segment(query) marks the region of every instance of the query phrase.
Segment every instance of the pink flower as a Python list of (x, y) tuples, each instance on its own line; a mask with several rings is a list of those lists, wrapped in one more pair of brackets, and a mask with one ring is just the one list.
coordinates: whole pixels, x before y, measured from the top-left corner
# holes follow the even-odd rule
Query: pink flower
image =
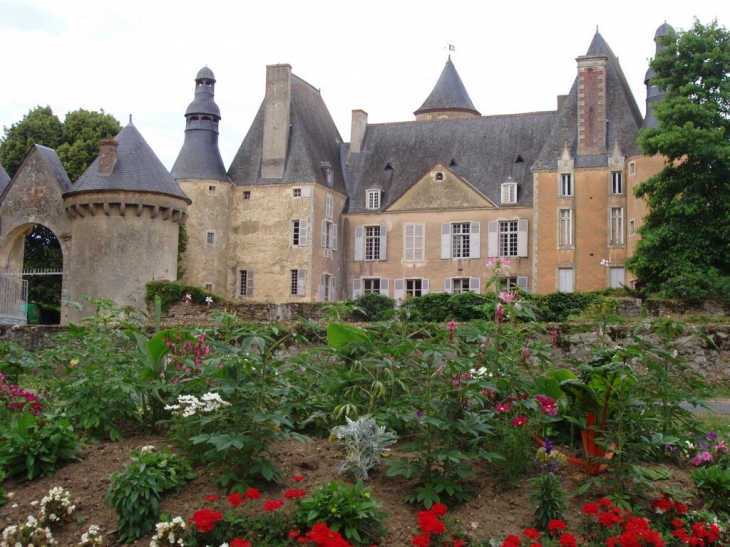
[(519, 415), (512, 419), (511, 423), (513, 426), (518, 427), (525, 425), (528, 423), (528, 418), (524, 415)]
[(515, 296), (515, 295), (501, 291), (498, 295), (499, 299), (506, 303), (510, 303), (514, 300)]
[(496, 412), (498, 413), (502, 413), (506, 412), (510, 410), (510, 408), (509, 404), (505, 403), (499, 403), (494, 407)]

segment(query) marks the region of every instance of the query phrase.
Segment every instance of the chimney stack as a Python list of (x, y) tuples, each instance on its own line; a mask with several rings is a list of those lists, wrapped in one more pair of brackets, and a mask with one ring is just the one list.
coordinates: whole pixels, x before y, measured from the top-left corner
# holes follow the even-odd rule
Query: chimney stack
[(291, 66), (287, 64), (267, 65), (263, 139), (262, 162), (262, 179), (283, 179), (288, 147), (291, 109)]
[(603, 55), (588, 55), (577, 58), (578, 68), (578, 140), (577, 155), (607, 155), (606, 127), (607, 113), (606, 80), (607, 57)]
[(102, 139), (100, 142), (100, 149), (98, 169), (101, 176), (109, 176), (113, 174), (114, 169), (117, 159), (117, 154), (118, 142), (113, 139)]

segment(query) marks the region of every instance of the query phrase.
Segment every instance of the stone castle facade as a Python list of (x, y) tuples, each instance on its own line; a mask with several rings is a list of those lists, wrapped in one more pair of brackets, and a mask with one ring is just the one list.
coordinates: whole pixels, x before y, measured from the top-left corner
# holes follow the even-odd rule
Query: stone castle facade
[[(656, 125), (650, 106), (662, 96), (646, 76), (646, 107), (643, 115), (631, 93), (617, 58), (598, 32), (584, 55), (578, 57), (576, 82), (551, 111), (481, 117), (450, 58), (431, 93), (415, 112), (413, 121), (370, 125), (363, 110), (352, 110), (351, 142), (344, 143), (318, 90), (292, 73), (290, 65), (269, 65), (263, 102), (229, 169), (225, 168), (218, 147), (221, 113), (215, 102), (215, 76), (207, 66), (196, 75), (194, 99), (186, 110), (185, 141), (171, 172), (167, 172), (131, 122), (113, 141), (102, 142), (100, 156), (73, 186), (53, 151), (36, 145), (12, 180), (0, 173), (0, 269), (20, 270), (23, 236), (35, 222), (48, 226), (61, 242), (64, 258), (64, 298), (74, 302), (84, 295), (113, 299), (124, 305), (142, 306), (144, 283), (152, 279), (176, 279), (178, 229), (184, 222), (189, 240), (182, 259), (183, 281), (235, 299), (281, 302), (332, 301), (374, 291), (398, 299), (434, 292), (481, 291), (490, 272), (485, 263), (510, 262), (503, 284), (537, 292), (585, 291), (631, 284), (632, 278), (622, 265), (635, 247), (645, 208), (632, 194), (637, 184), (663, 169), (663, 159), (641, 156), (636, 142), (640, 129)], [(665, 24), (658, 28), (656, 38), (672, 29)]]

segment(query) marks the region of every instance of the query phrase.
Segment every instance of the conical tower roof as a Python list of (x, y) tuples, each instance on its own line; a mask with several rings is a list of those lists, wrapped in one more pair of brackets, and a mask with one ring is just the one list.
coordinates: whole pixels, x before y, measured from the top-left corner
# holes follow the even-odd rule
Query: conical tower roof
[(417, 116), (433, 112), (461, 112), (470, 113), (476, 116), (481, 115), (474, 106), (461, 79), (458, 74), (449, 56), (445, 66), (434, 88), (428, 97), (418, 110), (413, 113)]

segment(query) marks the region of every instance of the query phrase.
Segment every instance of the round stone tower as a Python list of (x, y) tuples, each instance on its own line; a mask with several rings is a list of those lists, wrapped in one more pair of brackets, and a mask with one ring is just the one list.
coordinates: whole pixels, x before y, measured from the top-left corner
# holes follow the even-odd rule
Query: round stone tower
[[(662, 100), (666, 95), (666, 90), (661, 90), (651, 82), (656, 73), (650, 66), (646, 73), (644, 82), (646, 89), (646, 109), (645, 116), (642, 127), (647, 129), (657, 127), (658, 123), (652, 111), (652, 106), (657, 102)], [(675, 29), (670, 25), (665, 22), (657, 30), (655, 34), (654, 39), (656, 46), (656, 54), (666, 47), (660, 44), (660, 40), (663, 36), (672, 35), (676, 33)]]
[[(189, 200), (131, 122), (115, 138), (101, 141), (100, 154), (87, 170), (64, 196), (64, 210), (71, 222), (71, 238), (69, 300), (83, 303), (84, 296), (114, 300), (119, 305), (145, 309), (145, 283), (154, 280), (175, 280), (177, 271), (178, 234), (180, 225), (185, 222)], [(69, 320), (73, 321), (90, 312), (90, 306), (80, 314), (69, 311)]]
[(233, 186), (226, 172), (218, 146), (220, 110), (214, 100), (215, 77), (211, 69), (205, 66), (196, 74), (194, 98), (185, 112), (186, 123), (184, 144), (170, 173), (192, 202), (185, 227), (188, 238), (187, 249), (181, 258), (182, 281), (223, 294), (228, 291), (228, 269), (227, 260), (230, 207)]

